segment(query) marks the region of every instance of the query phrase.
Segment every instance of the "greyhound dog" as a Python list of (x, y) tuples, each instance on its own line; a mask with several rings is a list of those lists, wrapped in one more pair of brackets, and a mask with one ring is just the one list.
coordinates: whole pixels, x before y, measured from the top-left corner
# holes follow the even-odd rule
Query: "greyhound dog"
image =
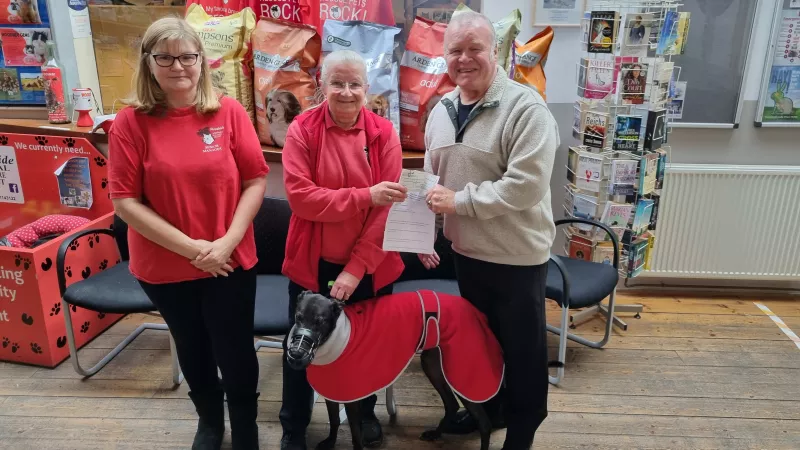
[(445, 413), (437, 428), (423, 432), (420, 439), (431, 441), (441, 438), (443, 427), (456, 417), (459, 407), (457, 397), (478, 423), (481, 440), (481, 450), (489, 450), (491, 422), (482, 404), (496, 395), (502, 383), (504, 368), (501, 347), (489, 328), (485, 316), (461, 297), (427, 291), (394, 294), (348, 305), (320, 294), (304, 291), (298, 298), (294, 324), (287, 342), (287, 363), (296, 370), (306, 369), (309, 383), (325, 399), (330, 422), (330, 435), (315, 448), (331, 450), (335, 446), (339, 425), (339, 404), (344, 402), (354, 450), (362, 449), (360, 400), (392, 385), (410, 363), (416, 353), (420, 352), (423, 371), (444, 402)]

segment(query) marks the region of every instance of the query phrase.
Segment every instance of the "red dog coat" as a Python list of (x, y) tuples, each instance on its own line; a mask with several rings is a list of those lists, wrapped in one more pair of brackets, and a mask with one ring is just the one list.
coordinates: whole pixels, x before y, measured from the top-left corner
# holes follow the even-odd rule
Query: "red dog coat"
[[(349, 403), (369, 396), (391, 385), (402, 374), (416, 353), (436, 347), (440, 347), (443, 371), (447, 382), (456, 393), (471, 402), (482, 403), (494, 397), (501, 386), (504, 370), (502, 351), (483, 314), (462, 297), (427, 291), (417, 291), (390, 295), (346, 306), (343, 311), (349, 324), (349, 332), (344, 349), (331, 361), (313, 361), (307, 369), (307, 377), (310, 384), (322, 397), (340, 403)], [(323, 356), (330, 341), (320, 347), (316, 357)], [(337, 330), (344, 320), (340, 317)]]

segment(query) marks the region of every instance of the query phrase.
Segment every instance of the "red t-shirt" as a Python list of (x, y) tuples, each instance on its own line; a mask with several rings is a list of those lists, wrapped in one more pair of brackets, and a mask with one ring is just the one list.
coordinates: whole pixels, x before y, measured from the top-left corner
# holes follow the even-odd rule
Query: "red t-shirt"
[[(241, 104), (232, 98), (222, 97), (220, 111), (206, 116), (197, 114), (194, 108), (170, 109), (165, 116), (143, 114), (127, 107), (118, 113), (109, 134), (109, 182), (111, 199), (139, 198), (163, 218), (191, 238), (213, 241), (224, 236), (230, 225), (241, 195), (242, 181), (266, 176), (268, 170), (257, 135), (248, 114)], [(189, 260), (158, 245), (142, 236), (130, 226), (128, 235), (130, 254), (130, 270), (136, 278), (154, 284), (184, 281), (208, 277), (208, 273), (196, 269)], [(252, 224), (231, 256), (237, 266), (250, 270), (257, 262)]]

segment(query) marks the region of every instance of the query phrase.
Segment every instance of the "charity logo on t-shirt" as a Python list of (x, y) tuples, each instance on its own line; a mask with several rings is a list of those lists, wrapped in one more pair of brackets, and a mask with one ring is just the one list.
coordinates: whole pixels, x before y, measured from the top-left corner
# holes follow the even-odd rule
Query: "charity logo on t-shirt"
[(198, 130), (197, 134), (202, 140), (205, 145), (203, 153), (222, 151), (222, 146), (216, 142), (221, 138), (225, 127), (221, 126), (219, 127), (205, 127)]

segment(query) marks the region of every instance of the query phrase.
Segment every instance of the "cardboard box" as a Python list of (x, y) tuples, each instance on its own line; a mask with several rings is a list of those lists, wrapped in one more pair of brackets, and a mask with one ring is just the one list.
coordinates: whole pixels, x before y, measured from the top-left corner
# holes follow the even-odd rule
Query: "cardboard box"
[(118, 111), (122, 106), (118, 101), (129, 96), (133, 88), (132, 79), (138, 64), (142, 37), (147, 28), (156, 20), (169, 15), (184, 17), (185, 6), (128, 6), (94, 5), (89, 4), (89, 13), (104, 113), (108, 114)]

